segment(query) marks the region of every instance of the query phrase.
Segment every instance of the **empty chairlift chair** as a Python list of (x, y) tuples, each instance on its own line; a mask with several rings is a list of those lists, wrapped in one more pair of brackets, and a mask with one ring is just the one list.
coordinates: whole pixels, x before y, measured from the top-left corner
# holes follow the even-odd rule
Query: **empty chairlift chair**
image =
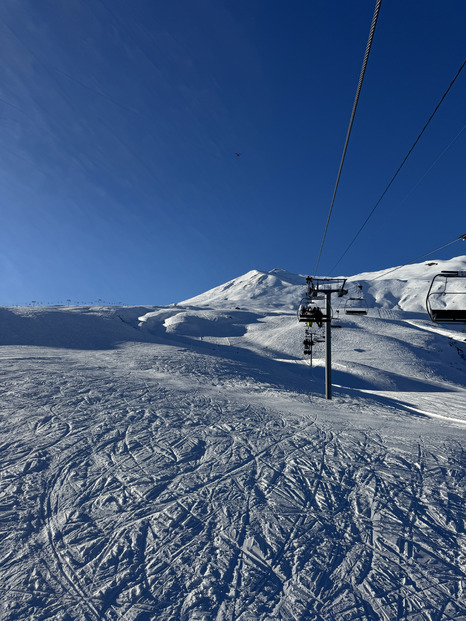
[(362, 292), (362, 285), (357, 285), (358, 289), (358, 292), (352, 296), (348, 298), (345, 304), (344, 311), (346, 315), (367, 315), (368, 310), (367, 305)]
[(466, 323), (466, 271), (444, 271), (434, 276), (427, 294), (426, 303), (426, 309), (432, 321), (438, 323)]

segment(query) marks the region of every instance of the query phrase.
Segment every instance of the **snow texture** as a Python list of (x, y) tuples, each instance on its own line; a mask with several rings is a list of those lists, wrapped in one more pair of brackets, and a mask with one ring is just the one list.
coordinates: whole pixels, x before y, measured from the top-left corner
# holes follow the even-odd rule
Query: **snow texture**
[(313, 368), (302, 357), (303, 326), (296, 321), (296, 309), (305, 289), (305, 278), (281, 270), (253, 271), (193, 299), (168, 307), (134, 307), (0, 308), (0, 340), (2, 408), (0, 444), (0, 618), (4, 620), (263, 620), (466, 620), (464, 584), (466, 566), (464, 444), (466, 429), (466, 334), (463, 327), (438, 327), (425, 315), (425, 297), (432, 277), (443, 269), (466, 269), (466, 257), (408, 266), (388, 275), (362, 274), (349, 279), (350, 288), (362, 283), (369, 315), (345, 316), (343, 298), (334, 310), (341, 328), (332, 330), (334, 400), (323, 399), (323, 351), (317, 349)]

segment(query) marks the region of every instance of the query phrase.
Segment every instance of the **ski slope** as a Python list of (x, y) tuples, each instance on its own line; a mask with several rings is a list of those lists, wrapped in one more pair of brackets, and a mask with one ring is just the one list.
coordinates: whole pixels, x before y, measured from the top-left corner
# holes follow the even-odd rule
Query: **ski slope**
[(432, 266), (425, 263), (402, 268), (386, 278), (364, 273), (349, 280), (363, 284), (370, 310), (367, 317), (338, 316), (342, 328), (333, 330), (334, 400), (323, 399), (323, 352), (318, 350), (313, 368), (301, 357), (303, 328), (296, 320), (296, 308), (304, 292), (304, 277), (280, 270), (254, 271), (183, 303), (167, 307), (88, 307), (0, 308), (0, 343), (2, 407), (0, 446), (0, 619), (5, 620), (261, 620), (421, 620), (466, 619), (465, 457), (466, 419), (466, 332), (460, 327), (439, 327), (428, 320), (422, 305), (434, 269), (466, 269), (466, 256)]

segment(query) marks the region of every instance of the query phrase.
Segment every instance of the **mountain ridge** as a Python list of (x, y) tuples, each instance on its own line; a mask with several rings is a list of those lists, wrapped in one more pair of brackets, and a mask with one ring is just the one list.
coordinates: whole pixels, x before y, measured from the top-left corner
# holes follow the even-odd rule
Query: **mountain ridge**
[[(446, 260), (433, 260), (371, 272), (363, 272), (346, 278), (348, 287), (356, 292), (356, 284), (362, 285), (364, 296), (369, 306), (373, 307), (412, 312), (425, 312), (425, 299), (431, 280), (435, 275), (444, 270), (462, 271), (466, 270), (466, 255)], [(275, 268), (269, 271), (252, 270), (227, 282), (217, 286), (205, 292), (178, 303), (178, 306), (200, 306), (221, 307), (227, 305), (241, 305), (251, 308), (281, 308), (289, 310), (297, 309), (306, 289), (306, 276), (292, 273), (280, 268)]]

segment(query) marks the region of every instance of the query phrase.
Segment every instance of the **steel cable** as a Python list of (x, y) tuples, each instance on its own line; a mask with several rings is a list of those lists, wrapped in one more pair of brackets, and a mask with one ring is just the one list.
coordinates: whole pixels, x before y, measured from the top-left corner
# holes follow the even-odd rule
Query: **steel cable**
[(367, 282), (371, 282), (375, 280), (391, 273), (408, 265), (415, 263), (421, 259), (426, 257), (460, 240), (466, 241), (466, 233), (457, 238), (440, 247), (433, 250), (420, 256), (415, 259), (395, 268), (389, 269), (388, 271), (384, 271), (377, 276), (371, 279), (367, 280)]
[(427, 121), (423, 128), (395, 173), (380, 197), (358, 231), (349, 244), (341, 256), (330, 271), (332, 273), (339, 264), (349, 250), (360, 234), (373, 214), (397, 176), (417, 144), (433, 118), (466, 64), (466, 60), (464, 60), (458, 71)]
[(358, 103), (364, 77), (371, 48), (382, 0), (377, 0), (364, 57), (356, 93), (349, 125), (338, 172), (336, 182), (328, 215), (314, 274), (316, 275), (322, 252), (331, 216), (340, 179), (348, 145), (353, 124)]

